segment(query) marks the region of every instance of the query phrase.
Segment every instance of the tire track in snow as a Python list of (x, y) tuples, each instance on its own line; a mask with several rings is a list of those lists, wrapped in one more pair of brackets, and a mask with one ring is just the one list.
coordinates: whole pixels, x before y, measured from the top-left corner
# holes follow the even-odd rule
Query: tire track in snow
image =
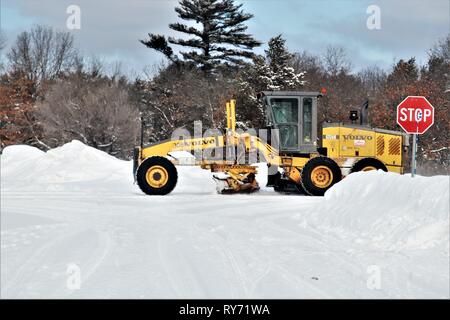
[[(198, 262), (194, 262), (191, 256), (196, 246), (196, 242), (190, 234), (187, 238), (185, 233), (183, 238), (178, 238), (172, 234), (178, 234), (173, 230), (165, 230), (158, 238), (157, 242), (158, 248), (158, 255), (168, 281), (177, 298), (209, 298), (212, 292), (205, 280), (204, 276), (198, 270), (204, 267)], [(193, 228), (193, 224), (189, 225), (188, 230), (192, 235)], [(181, 231), (178, 233), (183, 235)], [(172, 242), (175, 238), (175, 243)]]
[[(9, 297), (14, 297), (28, 295), (22, 291), (26, 288), (30, 286), (34, 279), (42, 279), (36, 276), (42, 271), (41, 266), (48, 265), (56, 253), (63, 251), (65, 254), (69, 254), (65, 264), (60, 266), (55, 269), (47, 271), (58, 274), (57, 278), (62, 282), (55, 288), (49, 288), (45, 286), (45, 291), (50, 291), (52, 296), (67, 296), (73, 293), (73, 290), (68, 289), (65, 285), (67, 279), (66, 268), (68, 264), (73, 262), (73, 257), (70, 257), (70, 248), (64, 245), (65, 242), (74, 238), (86, 231), (94, 231), (98, 238), (98, 247), (89, 251), (84, 250), (83, 255), (87, 254), (88, 258), (82, 261), (79, 266), (81, 270), (81, 287), (92, 276), (110, 251), (112, 245), (110, 237), (105, 233), (99, 232), (95, 230), (78, 227), (76, 230), (61, 234), (38, 249), (32, 256), (25, 260), (12, 277), (9, 277), (2, 291), (2, 296)], [(43, 294), (48, 297), (48, 293), (39, 292), (39, 296)], [(37, 282), (38, 286), (43, 284)]]
[(17, 270), (13, 276), (8, 278), (5, 285), (2, 289), (2, 296), (8, 296), (12, 287), (15, 291), (19, 290), (20, 283), (29, 278), (32, 273), (36, 270), (36, 266), (38, 263), (38, 261), (42, 261), (42, 257), (56, 244), (57, 244), (64, 239), (69, 236), (78, 233), (73, 231), (72, 233), (60, 235), (45, 244), (36, 251), (33, 255), (23, 262), (23, 263)]
[[(231, 266), (232, 274), (236, 279), (238, 284), (240, 284), (240, 287), (238, 287), (238, 294), (234, 294), (235, 288), (231, 286), (231, 292), (234, 299), (240, 296), (248, 296), (249, 290), (248, 285), (249, 279), (245, 275), (245, 274), (240, 267), (238, 262), (235, 256), (231, 250), (227, 246), (223, 245), (223, 240), (218, 237), (210, 232), (206, 232), (199, 227), (198, 223), (196, 223), (192, 226), (199, 232), (204, 235), (208, 236), (210, 241), (215, 242), (216, 244), (215, 248), (218, 248), (220, 253), (229, 261), (229, 265)], [(225, 268), (226, 271), (230, 269)], [(240, 295), (239, 291), (242, 291)]]
[[(240, 266), (242, 264), (231, 250), (227, 246), (223, 244), (223, 239), (203, 229), (195, 222), (190, 222), (187, 228), (188, 232), (173, 230), (164, 230), (158, 238), (157, 242), (158, 250), (158, 255), (168, 281), (177, 298), (195, 297), (202, 298), (230, 297), (230, 293), (233, 298), (242, 297), (249, 297), (253, 281), (250, 280)], [(201, 254), (193, 254), (198, 246), (203, 250), (215, 250), (222, 258), (223, 262), (220, 269), (215, 262), (202, 258)], [(215, 286), (227, 284), (228, 289), (228, 293), (220, 295), (214, 292)], [(208, 275), (202, 274), (199, 270), (208, 270)], [(175, 234), (179, 234), (184, 235), (177, 240)], [(270, 271), (266, 270), (260, 277), (263, 277)], [(205, 280), (212, 277), (217, 282)], [(201, 235), (201, 239), (196, 239), (194, 235)], [(176, 266), (171, 261), (176, 261)], [(176, 260), (172, 259), (176, 256)]]

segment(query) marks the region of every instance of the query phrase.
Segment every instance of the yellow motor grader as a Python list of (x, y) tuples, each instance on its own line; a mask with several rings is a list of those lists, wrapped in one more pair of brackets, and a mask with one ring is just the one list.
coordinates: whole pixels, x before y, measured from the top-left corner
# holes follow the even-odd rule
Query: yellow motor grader
[[(361, 108), (350, 112), (351, 123), (323, 123), (322, 128), (322, 139), (318, 144), (317, 129), (317, 102), (322, 95), (318, 92), (282, 91), (268, 91), (261, 93), (259, 98), (264, 109), (265, 119), (265, 128), (245, 132), (236, 128), (236, 112), (235, 99), (226, 103), (227, 127), (224, 134), (217, 130), (203, 133), (193, 137), (187, 134), (175, 134), (172, 139), (144, 146), (141, 139), (141, 145), (134, 149), (134, 171), (135, 180), (143, 192), (149, 195), (166, 195), (175, 188), (178, 178), (176, 165), (188, 165), (199, 166), (212, 172), (220, 193), (250, 192), (260, 189), (256, 178), (257, 168), (256, 163), (263, 162), (267, 163), (268, 169), (267, 186), (279, 192), (299, 192), (320, 197), (331, 187), (349, 174), (360, 171), (379, 170), (403, 173), (403, 154), (408, 144), (408, 136), (400, 132), (371, 128), (367, 123), (368, 101)], [(179, 151), (190, 152), (190, 157), (181, 156)]]

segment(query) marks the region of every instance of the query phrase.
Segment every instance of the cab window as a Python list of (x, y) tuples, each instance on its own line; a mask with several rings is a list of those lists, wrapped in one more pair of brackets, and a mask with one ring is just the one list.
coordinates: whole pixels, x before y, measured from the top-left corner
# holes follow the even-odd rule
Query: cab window
[(312, 141), (312, 98), (304, 98), (303, 101), (303, 142), (306, 143), (311, 143)]
[(275, 123), (279, 124), (296, 123), (298, 122), (298, 99), (288, 98), (275, 98), (271, 100), (271, 104)]

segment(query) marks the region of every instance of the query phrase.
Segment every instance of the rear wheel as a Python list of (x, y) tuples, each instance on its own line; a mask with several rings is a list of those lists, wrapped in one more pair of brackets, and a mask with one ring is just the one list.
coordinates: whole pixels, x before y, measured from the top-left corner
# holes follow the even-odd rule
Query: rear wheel
[(176, 185), (178, 177), (176, 167), (167, 159), (163, 157), (155, 156), (143, 161), (138, 168), (136, 176), (138, 185), (143, 192), (149, 195), (165, 195), (171, 192)]
[(301, 183), (304, 189), (308, 194), (316, 196), (323, 196), (326, 191), (342, 179), (342, 174), (340, 169), (336, 162), (329, 158), (320, 156), (311, 159), (306, 163), (302, 170), (301, 175)]
[(305, 192), (302, 187), (301, 185), (289, 180), (285, 179), (280, 179), (276, 185), (274, 185), (274, 191), (282, 193), (288, 193), (288, 194), (292, 193), (297, 194), (297, 193), (301, 194), (305, 194)]
[(351, 169), (350, 173), (352, 173), (362, 171), (382, 170), (386, 172), (388, 171), (385, 165), (380, 161), (376, 159), (372, 158), (364, 158), (355, 163)]
[(272, 186), (275, 192), (286, 193), (295, 193), (306, 194), (301, 185), (294, 182), (286, 178), (282, 178), (282, 176), (280, 172), (278, 172), (274, 175), (269, 175), (268, 178), (268, 182), (267, 186)]

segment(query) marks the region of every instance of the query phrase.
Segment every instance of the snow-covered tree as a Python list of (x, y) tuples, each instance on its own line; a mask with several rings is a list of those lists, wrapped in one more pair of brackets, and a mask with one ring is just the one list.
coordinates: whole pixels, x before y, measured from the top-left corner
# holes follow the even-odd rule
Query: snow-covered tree
[(303, 85), (304, 72), (299, 73), (295, 73), (294, 69), (290, 65), (293, 56), (287, 49), (285, 44), (286, 40), (279, 35), (269, 40), (269, 48), (265, 51), (266, 55), (266, 59), (271, 72), (271, 82), (269, 89), (274, 90), (293, 89)]
[(140, 41), (148, 47), (158, 51), (162, 53), (172, 61), (180, 61), (168, 43), (183, 46), (192, 50), (180, 52), (185, 61), (192, 62), (199, 66), (204, 70), (209, 71), (219, 64), (224, 63), (234, 64), (242, 64), (242, 58), (253, 58), (252, 49), (262, 44), (257, 41), (250, 35), (246, 33), (247, 27), (244, 23), (254, 15), (246, 13), (241, 9), (242, 5), (234, 3), (234, 0), (180, 0), (180, 6), (175, 9), (179, 17), (188, 22), (193, 22), (197, 25), (180, 23), (179, 22), (168, 24), (171, 29), (187, 35), (189, 39), (169, 37), (167, 41), (163, 35), (149, 34), (149, 39)]
[(286, 48), (285, 41), (280, 34), (270, 40), (268, 49), (265, 52), (265, 56), (258, 56), (254, 57), (253, 61), (242, 73), (239, 79), (239, 98), (238, 96), (242, 119), (240, 119), (243, 123), (248, 118), (253, 126), (261, 126), (263, 119), (263, 114), (262, 105), (258, 102), (257, 95), (259, 92), (267, 90), (271, 91), (288, 90), (295, 90), (301, 88), (305, 82), (304, 80), (305, 72), (297, 72), (289, 65), (293, 56)]
[(280, 90), (299, 89), (304, 83), (304, 72), (296, 73), (294, 69), (290, 66), (290, 62), (293, 56), (287, 49), (285, 45), (285, 40), (279, 35), (269, 40), (269, 48), (265, 52), (265, 56), (256, 56), (253, 60), (253, 64), (248, 67), (244, 72), (241, 78), (241, 86), (242, 90), (253, 89), (254, 95), (259, 92), (265, 90)]

